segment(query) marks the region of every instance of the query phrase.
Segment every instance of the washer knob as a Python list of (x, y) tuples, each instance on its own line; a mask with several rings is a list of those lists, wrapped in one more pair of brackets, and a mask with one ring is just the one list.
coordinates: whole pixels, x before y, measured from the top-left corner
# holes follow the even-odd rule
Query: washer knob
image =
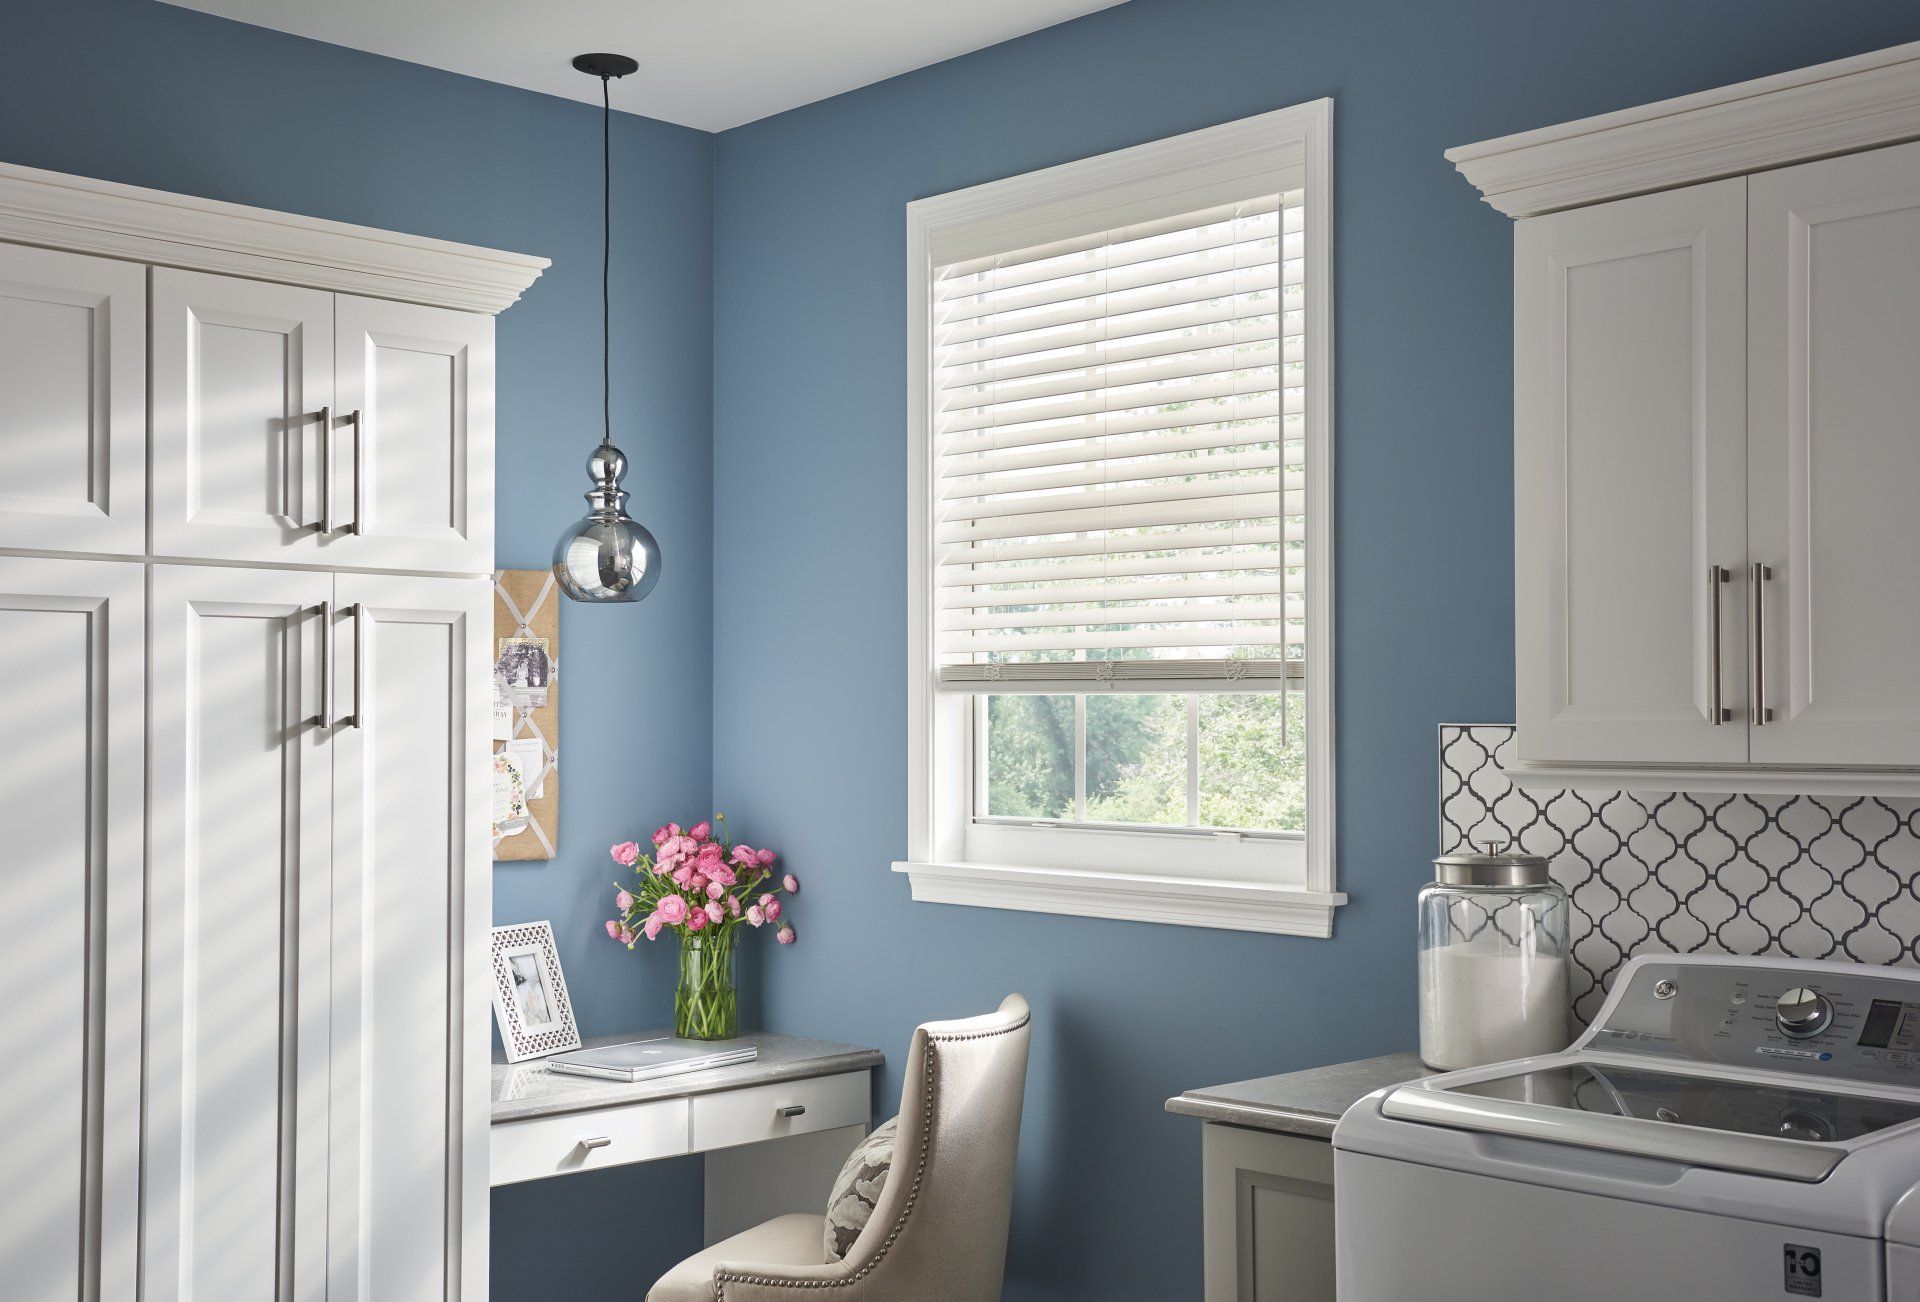
[(1780, 1031), (1790, 1038), (1808, 1038), (1825, 1030), (1832, 1020), (1833, 1008), (1828, 998), (1806, 987), (1793, 987), (1778, 996), (1775, 1006), (1775, 1021)]

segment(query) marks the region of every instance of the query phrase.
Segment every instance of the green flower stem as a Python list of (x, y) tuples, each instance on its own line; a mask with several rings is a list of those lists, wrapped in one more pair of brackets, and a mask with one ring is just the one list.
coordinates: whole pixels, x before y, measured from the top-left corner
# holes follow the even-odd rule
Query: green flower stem
[(701, 933), (682, 934), (678, 984), (675, 1003), (675, 1035), (681, 1038), (704, 1040), (730, 1039), (738, 1034), (738, 1005), (734, 961), (736, 927), (723, 925)]

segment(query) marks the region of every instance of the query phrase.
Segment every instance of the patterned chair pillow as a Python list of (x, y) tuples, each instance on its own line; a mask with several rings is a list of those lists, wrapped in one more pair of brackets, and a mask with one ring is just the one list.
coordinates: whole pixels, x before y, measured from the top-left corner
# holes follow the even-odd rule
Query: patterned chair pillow
[(880, 1125), (853, 1150), (835, 1181), (830, 1196), (824, 1231), (824, 1250), (829, 1263), (843, 1260), (867, 1224), (887, 1180), (894, 1155), (899, 1119), (895, 1117)]

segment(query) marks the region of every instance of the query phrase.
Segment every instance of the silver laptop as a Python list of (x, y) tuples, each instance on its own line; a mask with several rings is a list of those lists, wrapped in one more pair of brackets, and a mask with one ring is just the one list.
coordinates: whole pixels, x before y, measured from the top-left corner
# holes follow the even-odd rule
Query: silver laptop
[(755, 1046), (723, 1042), (717, 1043), (659, 1037), (566, 1052), (546, 1059), (548, 1068), (555, 1072), (628, 1082), (634, 1082), (750, 1061), (758, 1055)]

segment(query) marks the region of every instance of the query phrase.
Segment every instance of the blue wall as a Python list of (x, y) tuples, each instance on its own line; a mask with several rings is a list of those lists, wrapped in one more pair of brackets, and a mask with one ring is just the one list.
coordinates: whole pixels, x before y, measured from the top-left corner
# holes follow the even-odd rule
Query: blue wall
[[(1012, 988), (1034, 1001), (1036, 1029), (1007, 1294), (1011, 1299), (1171, 1299), (1199, 1295), (1199, 1139), (1194, 1123), (1162, 1114), (1162, 1101), (1185, 1088), (1410, 1047), (1414, 1031), (1412, 898), (1435, 847), (1436, 723), (1511, 718), (1510, 229), (1441, 158), (1447, 147), (1920, 38), (1920, 11), (1907, 0), (1811, 5), (1771, 0), (1561, 1), (1135, 0), (1087, 18), (723, 134), (716, 173), (715, 577), (727, 605), (715, 621), (715, 798), (746, 827), (783, 849), (807, 885), (793, 912), (801, 943), (760, 963), (767, 1023), (885, 1047), (894, 1058), (883, 1094), (897, 1091), (900, 1052), (917, 1020), (983, 1010)], [(906, 882), (887, 870), (906, 851), (904, 212), (907, 201), (1320, 97), (1336, 99), (1339, 884), (1353, 895), (1330, 942), (910, 903)]]
[[(600, 118), (598, 109), (223, 21), (147, 0), (5, 0), (0, 5), (0, 160), (550, 257), (555, 264), (498, 323), (498, 561), (504, 567), (545, 569), (559, 528), (584, 510), (582, 460), (599, 435)], [(604, 850), (672, 812), (708, 808), (711, 172), (712, 136), (624, 115), (616, 118), (615, 437), (633, 459), (636, 509), (661, 539), (667, 569), (651, 601), (640, 606), (563, 610), (561, 857), (552, 862), (502, 865), (495, 874), (497, 920), (553, 919), (584, 1031), (603, 1034), (669, 1020), (672, 954), (626, 955), (600, 932), (612, 871)], [(520, 1187), (495, 1195), (496, 1281), (503, 1297), (630, 1297), (699, 1235), (699, 1164), (692, 1162)], [(632, 1234), (632, 1207), (653, 1208), (658, 1233)], [(616, 1263), (608, 1245), (631, 1244)]]

